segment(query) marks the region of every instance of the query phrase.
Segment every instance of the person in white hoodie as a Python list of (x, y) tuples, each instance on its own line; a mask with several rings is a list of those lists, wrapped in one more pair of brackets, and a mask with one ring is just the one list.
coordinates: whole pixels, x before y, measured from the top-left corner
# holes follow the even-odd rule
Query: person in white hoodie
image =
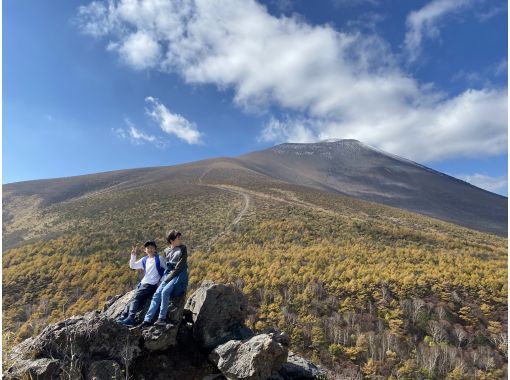
[(158, 319), (155, 324), (159, 326), (164, 326), (168, 325), (167, 316), (170, 300), (173, 298), (183, 296), (186, 292), (188, 284), (188, 262), (187, 264), (188, 255), (186, 246), (182, 243), (182, 234), (178, 231), (172, 230), (167, 233), (167, 241), (171, 245), (165, 251), (167, 266), (164, 277), (161, 283), (152, 298), (150, 306), (144, 318), (144, 320), (139, 326), (141, 329), (152, 325), (152, 321), (159, 309), (159, 314)]
[(131, 269), (143, 269), (145, 273), (136, 290), (135, 294), (124, 311), (123, 315), (116, 321), (127, 326), (132, 326), (136, 324), (135, 317), (140, 308), (147, 299), (151, 299), (157, 288), (166, 268), (166, 259), (160, 257), (157, 251), (157, 245), (153, 240), (145, 242), (144, 246), (145, 256), (138, 260), (136, 255), (137, 251), (136, 247), (132, 248), (129, 265)]

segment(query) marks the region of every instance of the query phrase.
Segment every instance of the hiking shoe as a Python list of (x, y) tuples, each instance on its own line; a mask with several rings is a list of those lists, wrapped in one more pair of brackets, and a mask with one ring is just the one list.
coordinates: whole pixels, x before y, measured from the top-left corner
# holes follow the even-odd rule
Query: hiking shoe
[(144, 320), (142, 323), (135, 327), (142, 329), (145, 328), (152, 326), (152, 322), (149, 322)]
[(165, 326), (167, 325), (167, 321), (164, 319), (158, 319), (154, 324), (154, 325), (159, 326)]
[(132, 319), (128, 317), (127, 318), (120, 320), (119, 323), (126, 326), (133, 326), (135, 325), (135, 321)]

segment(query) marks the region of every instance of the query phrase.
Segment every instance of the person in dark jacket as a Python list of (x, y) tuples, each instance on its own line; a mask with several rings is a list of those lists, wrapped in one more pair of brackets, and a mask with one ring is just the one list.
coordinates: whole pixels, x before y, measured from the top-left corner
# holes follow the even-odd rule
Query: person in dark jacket
[(170, 299), (175, 297), (179, 297), (185, 294), (188, 283), (188, 271), (187, 258), (188, 256), (186, 247), (182, 242), (181, 233), (172, 229), (167, 235), (167, 240), (170, 245), (165, 251), (167, 263), (167, 267), (161, 283), (152, 298), (150, 307), (146, 314), (143, 322), (140, 327), (145, 327), (150, 326), (159, 306), (159, 315), (155, 325), (164, 325), (168, 324), (167, 315)]

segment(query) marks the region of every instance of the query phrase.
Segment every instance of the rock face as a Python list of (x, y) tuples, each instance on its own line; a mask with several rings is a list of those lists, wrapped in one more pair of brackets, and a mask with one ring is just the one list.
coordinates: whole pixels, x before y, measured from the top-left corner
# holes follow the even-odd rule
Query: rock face
[(188, 300), (185, 307), (190, 314), (194, 324), (193, 333), (193, 337), (205, 348), (211, 349), (230, 340), (241, 339), (249, 337), (253, 333), (243, 325), (247, 315), (248, 301), (242, 292), (235, 287), (218, 284), (208, 281), (204, 281)]
[[(132, 292), (114, 298), (105, 305), (102, 312), (96, 311), (47, 326), (37, 337), (29, 338), (14, 348), (9, 357), (15, 364), (4, 373), (6, 379), (93, 379), (98, 380), (131, 378), (152, 380), (165, 379), (253, 379), (308, 379), (321, 372), (309, 362), (296, 356), (287, 362), (289, 337), (275, 330), (256, 335), (244, 325), (247, 303), (245, 296), (237, 288), (205, 281), (191, 296), (186, 303), (184, 297), (170, 304), (169, 320), (173, 322), (164, 327), (154, 326), (141, 330), (137, 328), (130, 329), (115, 322), (131, 298)], [(187, 306), (183, 319), (183, 306)]]
[[(137, 290), (133, 290), (121, 296), (117, 296), (112, 299), (108, 301), (103, 310), (103, 314), (107, 317), (113, 319), (117, 319), (121, 317), (127, 309), (130, 301)], [(143, 303), (143, 304), (139, 311), (136, 313), (135, 318), (136, 323), (141, 323), (150, 305), (150, 298)]]
[(122, 370), (117, 362), (110, 360), (100, 360), (90, 364), (88, 375), (91, 380), (118, 380), (122, 379)]
[(170, 304), (168, 309), (167, 318), (172, 324), (177, 325), (181, 322), (183, 316), (184, 308), (186, 301), (185, 295), (181, 296), (183, 297), (176, 298), (171, 300)]
[[(306, 380), (323, 379), (328, 378), (328, 373), (324, 370), (303, 358), (289, 351), (287, 361), (278, 372), (279, 376), (275, 376), (275, 379), (299, 379)], [(349, 380), (351, 377), (344, 377)], [(354, 380), (358, 377), (352, 377)]]
[(133, 357), (137, 356), (140, 352), (139, 343), (141, 336), (139, 332), (130, 332), (127, 328), (122, 328), (113, 320), (99, 313), (92, 312), (84, 316), (74, 317), (46, 327), (37, 338), (32, 340), (25, 348), (25, 354), (38, 358), (54, 358), (66, 361), (70, 361), (77, 358), (88, 361), (96, 357), (108, 357), (119, 362), (123, 362), (128, 365)]
[(22, 360), (18, 361), (15, 365), (8, 370), (7, 375), (7, 379), (12, 374), (24, 374), (25, 378), (31, 379), (50, 380), (58, 376), (61, 372), (59, 366), (59, 361), (54, 359), (44, 358), (39, 359), (31, 360)]
[(149, 328), (142, 330), (143, 342), (143, 347), (150, 351), (163, 351), (172, 346), (175, 346), (177, 343), (177, 338), (178, 326), (169, 324), (165, 326), (152, 326)]
[(209, 356), (210, 360), (215, 363), (227, 379), (241, 379), (258, 380), (266, 379), (276, 372), (284, 365), (287, 360), (288, 348), (277, 341), (273, 334), (261, 334), (243, 341), (232, 340), (215, 348)]

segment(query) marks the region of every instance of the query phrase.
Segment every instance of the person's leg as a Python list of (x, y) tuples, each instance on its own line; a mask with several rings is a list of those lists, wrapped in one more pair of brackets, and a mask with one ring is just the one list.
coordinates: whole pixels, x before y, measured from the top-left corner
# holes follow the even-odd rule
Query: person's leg
[(130, 303), (129, 307), (128, 320), (134, 321), (136, 314), (139, 310), (140, 306), (149, 298), (152, 297), (157, 287), (156, 285), (146, 284), (142, 284), (137, 290), (133, 299)]
[(161, 320), (166, 320), (167, 310), (168, 312), (169, 301), (176, 284), (179, 277), (175, 277), (165, 285), (166, 286), (162, 289), (161, 298), (161, 302), (159, 315), (158, 319)]
[(118, 318), (117, 321), (120, 321), (118, 322), (125, 320), (128, 316), (131, 303), (133, 300), (132, 298), (126, 305), (123, 311)]
[(117, 321), (122, 323), (128, 320), (129, 313), (131, 306), (132, 303), (135, 299), (138, 291), (142, 285), (140, 283), (136, 289), (135, 294), (134, 294), (126, 305), (120, 316), (118, 317)]
[(188, 272), (184, 272), (180, 274), (172, 295), (172, 299), (174, 297), (180, 297), (184, 295), (185, 295), (187, 289), (188, 283)]
[(180, 275), (171, 295), (167, 315), (170, 323), (177, 325), (181, 322), (185, 301), (185, 296), (187, 288), (188, 282), (188, 276), (186, 271)]
[(150, 306), (144, 318), (145, 323), (146, 322), (151, 322), (155, 315), (160, 305), (161, 299), (161, 295), (162, 291), (165, 286), (165, 283), (161, 283), (154, 294), (152, 298)]

